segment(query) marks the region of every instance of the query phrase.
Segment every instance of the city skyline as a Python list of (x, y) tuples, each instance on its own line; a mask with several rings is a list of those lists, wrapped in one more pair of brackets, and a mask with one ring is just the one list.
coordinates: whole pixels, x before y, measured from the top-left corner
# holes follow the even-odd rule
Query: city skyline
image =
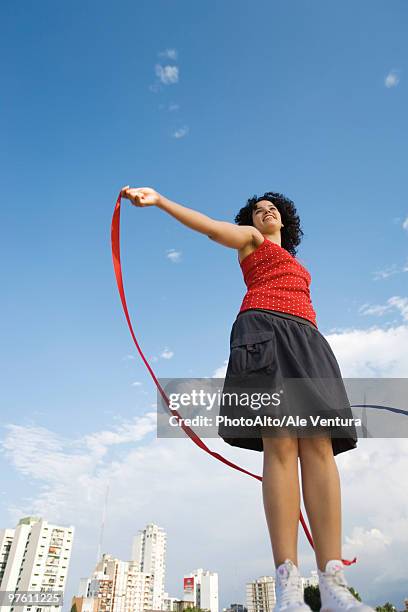
[[(150, 521), (132, 537), (130, 560), (117, 559), (109, 553), (103, 553), (88, 577), (81, 577), (76, 594), (64, 594), (69, 568), (71, 550), (75, 528), (52, 525), (41, 517), (28, 516), (20, 519), (16, 529), (6, 528), (0, 529), (0, 591), (38, 591), (57, 590), (63, 593), (63, 610), (69, 611), (74, 604), (78, 612), (96, 612), (107, 609), (106, 606), (113, 606), (115, 611), (150, 612), (157, 610), (168, 612), (182, 612), (189, 606), (210, 612), (221, 612), (219, 605), (219, 584), (217, 572), (198, 568), (182, 575), (182, 598), (172, 595), (165, 591), (166, 567), (166, 549), (167, 535), (164, 528)], [(222, 612), (272, 612), (276, 601), (275, 576), (265, 575), (251, 579), (243, 585), (245, 601), (222, 608)], [(317, 571), (312, 569), (310, 577), (301, 576), (303, 588), (318, 585)], [(22, 612), (34, 612), (35, 606), (24, 606)], [(45, 608), (51, 612), (60, 608), (52, 606)], [(408, 611), (408, 596), (404, 601), (405, 607)]]

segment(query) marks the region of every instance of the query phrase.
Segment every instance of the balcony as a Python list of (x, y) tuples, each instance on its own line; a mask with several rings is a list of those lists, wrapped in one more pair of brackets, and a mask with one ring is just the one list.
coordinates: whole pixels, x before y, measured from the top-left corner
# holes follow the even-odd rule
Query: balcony
[(46, 565), (51, 565), (58, 566), (59, 564), (58, 557), (52, 556), (51, 557), (47, 557), (46, 561)]
[(61, 547), (63, 543), (63, 539), (57, 538), (51, 538), (50, 543), (51, 545)]

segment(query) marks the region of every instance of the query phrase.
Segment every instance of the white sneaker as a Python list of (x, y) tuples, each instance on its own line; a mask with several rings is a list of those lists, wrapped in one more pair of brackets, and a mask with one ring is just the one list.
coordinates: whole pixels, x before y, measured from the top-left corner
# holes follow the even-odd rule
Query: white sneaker
[(349, 590), (343, 571), (343, 564), (341, 560), (329, 560), (326, 565), (324, 573), (318, 568), (319, 586), (321, 601), (321, 608), (320, 612), (375, 612), (374, 609), (356, 599)]
[(283, 563), (276, 568), (276, 604), (274, 608), (274, 612), (311, 612), (311, 608), (304, 602), (304, 596), (302, 582), (297, 566), (289, 559), (285, 559)]

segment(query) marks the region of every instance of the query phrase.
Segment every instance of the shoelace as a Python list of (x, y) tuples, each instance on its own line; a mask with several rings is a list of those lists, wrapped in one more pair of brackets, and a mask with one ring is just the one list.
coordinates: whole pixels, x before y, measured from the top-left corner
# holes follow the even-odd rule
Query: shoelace
[(328, 574), (326, 577), (329, 586), (343, 587), (340, 589), (336, 589), (335, 594), (336, 598), (342, 603), (351, 603), (355, 605), (359, 603), (357, 599), (353, 596), (349, 589), (342, 569), (337, 570), (332, 574)]
[(293, 603), (299, 603), (304, 604), (303, 598), (301, 578), (295, 575), (289, 575), (287, 579), (282, 581), (280, 584), (280, 590), (281, 594), (280, 599), (280, 604), (285, 605)]

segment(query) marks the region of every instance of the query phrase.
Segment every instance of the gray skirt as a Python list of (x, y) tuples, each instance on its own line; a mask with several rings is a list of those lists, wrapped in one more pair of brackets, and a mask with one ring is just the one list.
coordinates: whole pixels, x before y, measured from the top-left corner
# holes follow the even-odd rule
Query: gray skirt
[(249, 309), (238, 314), (230, 333), (230, 353), (219, 410), (218, 435), (230, 445), (263, 452), (263, 437), (286, 436), (306, 437), (328, 435), (331, 439), (334, 456), (357, 447), (357, 434), (350, 405), (338, 363), (329, 343), (312, 323), (302, 318), (260, 309)]

